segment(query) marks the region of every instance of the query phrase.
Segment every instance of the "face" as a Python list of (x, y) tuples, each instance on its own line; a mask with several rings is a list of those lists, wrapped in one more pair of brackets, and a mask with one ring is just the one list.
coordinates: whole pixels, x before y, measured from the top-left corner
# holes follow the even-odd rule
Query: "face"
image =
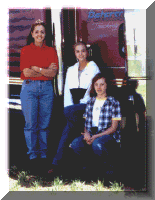
[(97, 94), (98, 95), (96, 96), (101, 95), (99, 96), (104, 95), (106, 94), (107, 85), (104, 78), (100, 78), (102, 79), (98, 79), (94, 84), (94, 88)]
[(87, 55), (87, 51), (85, 46), (81, 44), (79, 46), (78, 44), (75, 48), (75, 54), (76, 58), (80, 61), (78, 62), (82, 61), (86, 61)]
[(37, 25), (37, 27), (36, 25), (34, 29), (32, 33), (31, 31), (32, 36), (34, 39), (34, 43), (37, 44), (43, 43), (43, 42), (45, 38), (45, 29), (43, 25)]

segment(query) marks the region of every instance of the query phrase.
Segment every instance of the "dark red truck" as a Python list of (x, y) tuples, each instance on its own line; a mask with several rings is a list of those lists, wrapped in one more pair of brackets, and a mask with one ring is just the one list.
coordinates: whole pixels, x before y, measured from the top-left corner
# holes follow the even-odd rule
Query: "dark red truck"
[[(55, 28), (56, 24), (52, 22), (50, 9), (10, 9), (9, 12), (9, 89), (9, 113), (10, 121), (9, 119), (10, 127), (10, 167), (13, 165), (17, 165), (22, 168), (24, 164), (26, 156), (26, 148), (23, 131), (24, 125), (24, 121), (21, 110), (20, 103), (20, 95), (19, 97), (22, 81), (20, 78), (20, 51), (23, 46), (26, 45), (26, 37), (30, 30), (32, 23), (38, 19), (44, 20), (48, 25), (47, 33), (51, 39), (49, 45), (56, 47), (56, 43), (57, 37), (61, 38), (61, 51), (62, 59), (61, 57), (60, 76), (58, 77), (64, 85), (65, 77), (67, 68), (75, 63), (76, 59), (74, 55), (73, 46), (75, 42), (82, 41), (86, 43), (88, 48), (90, 59), (94, 60), (103, 73), (108, 73), (113, 83), (112, 94), (113, 95), (120, 100), (122, 108), (122, 116), (125, 122), (124, 127), (122, 124), (122, 139), (121, 146), (125, 149), (121, 152), (126, 152), (126, 156), (122, 154), (121, 160), (123, 160), (132, 168), (130, 164), (131, 157), (133, 157), (132, 163), (136, 162), (136, 158), (132, 155), (138, 155), (135, 151), (135, 146), (134, 146), (139, 139), (139, 133), (137, 134), (135, 114), (135, 101), (131, 98), (133, 95), (129, 86), (126, 81), (128, 77), (128, 72), (127, 51), (125, 33), (125, 26), (124, 9), (62, 9), (60, 14), (61, 20), (61, 35), (57, 35)], [(58, 89), (58, 83), (56, 78), (55, 83), (55, 90), (59, 100), (54, 107), (59, 106), (59, 103), (63, 104), (63, 87)], [(144, 147), (144, 137), (141, 138), (141, 144), (139, 149), (143, 151)], [(119, 169), (124, 169), (128, 166), (120, 163)], [(144, 169), (139, 177), (143, 177), (140, 180), (144, 181)], [(141, 135), (144, 135), (145, 130), (143, 130)], [(55, 133), (57, 129), (52, 128)], [(60, 137), (58, 135), (57, 144)], [(131, 156), (128, 161), (129, 154)], [(60, 113), (56, 111), (57, 115)], [(23, 156), (20, 156), (21, 152)], [(126, 175), (125, 170), (124, 173)]]

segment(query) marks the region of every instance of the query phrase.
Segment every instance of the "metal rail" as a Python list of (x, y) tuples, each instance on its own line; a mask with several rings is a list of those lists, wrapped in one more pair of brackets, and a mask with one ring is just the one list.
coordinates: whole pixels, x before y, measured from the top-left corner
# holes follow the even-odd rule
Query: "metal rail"
[(13, 77), (9, 77), (9, 84), (22, 85), (23, 80), (19, 78)]

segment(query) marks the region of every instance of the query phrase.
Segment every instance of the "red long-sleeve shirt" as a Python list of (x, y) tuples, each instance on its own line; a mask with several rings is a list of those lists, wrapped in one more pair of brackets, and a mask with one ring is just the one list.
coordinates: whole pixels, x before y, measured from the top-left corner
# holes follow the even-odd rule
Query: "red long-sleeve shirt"
[(56, 64), (58, 68), (58, 59), (57, 54), (54, 48), (50, 47), (47, 46), (43, 44), (42, 47), (37, 46), (32, 43), (30, 45), (24, 46), (21, 50), (20, 61), (21, 79), (41, 80), (50, 80), (54, 79), (51, 77), (47, 77), (43, 76), (39, 77), (25, 77), (23, 73), (23, 69), (27, 68), (31, 68), (31, 66), (36, 66), (42, 68), (48, 68), (51, 63), (56, 63)]

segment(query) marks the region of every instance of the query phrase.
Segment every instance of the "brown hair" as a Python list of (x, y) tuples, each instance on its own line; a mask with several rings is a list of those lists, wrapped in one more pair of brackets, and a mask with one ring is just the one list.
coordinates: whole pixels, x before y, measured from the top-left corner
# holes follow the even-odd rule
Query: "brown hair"
[(101, 73), (97, 73), (99, 74), (96, 74), (94, 78), (93, 77), (92, 82), (90, 90), (90, 97), (98, 96), (97, 95), (97, 94), (95, 90), (94, 85), (96, 81), (103, 78), (103, 80), (104, 78), (107, 85), (107, 87), (106, 92), (108, 96), (108, 90), (110, 83), (109, 79)]
[[(27, 45), (32, 44), (30, 43), (34, 42), (34, 38), (33, 38), (31, 33), (32, 33), (37, 25), (41, 25), (44, 26), (45, 30), (46, 33), (46, 25), (43, 21), (42, 22), (39, 18), (35, 23), (31, 25), (31, 30), (27, 38)], [(45, 42), (46, 40), (46, 34), (45, 36)]]
[(85, 42), (81, 41), (79, 43), (78, 41), (75, 45), (74, 43), (73, 49), (74, 47), (74, 52), (76, 47), (76, 46), (81, 45), (85, 46), (85, 47), (87, 51), (87, 47)]

